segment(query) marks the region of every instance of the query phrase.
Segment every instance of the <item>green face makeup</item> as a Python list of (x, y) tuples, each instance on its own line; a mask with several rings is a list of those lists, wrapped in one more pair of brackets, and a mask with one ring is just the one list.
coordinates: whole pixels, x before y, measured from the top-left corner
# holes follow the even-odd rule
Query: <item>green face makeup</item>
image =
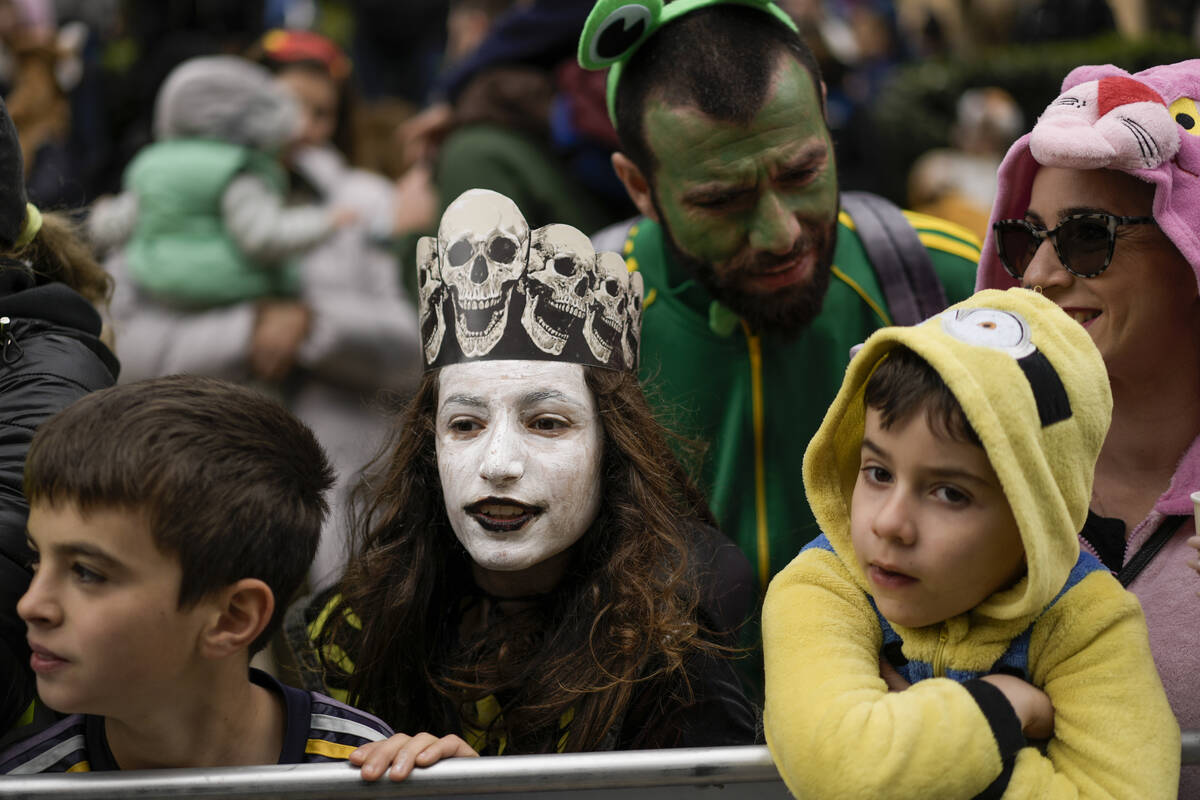
[(748, 125), (714, 120), (693, 107), (675, 107), (652, 103), (646, 113), (646, 138), (658, 163), (652, 180), (663, 221), (683, 253), (710, 264), (718, 278), (765, 253), (785, 255), (806, 237), (811, 239), (830, 228), (837, 216), (837, 180), (831, 140), (822, 113), (817, 89), (805, 68), (788, 58), (779, 65), (767, 103)]

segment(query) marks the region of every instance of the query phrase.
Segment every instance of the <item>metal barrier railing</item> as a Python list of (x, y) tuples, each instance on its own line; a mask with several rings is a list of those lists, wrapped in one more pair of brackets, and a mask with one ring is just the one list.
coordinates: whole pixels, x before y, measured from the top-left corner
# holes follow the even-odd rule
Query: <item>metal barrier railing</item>
[[(757, 746), (453, 759), (414, 772), (407, 781), (398, 784), (385, 780), (370, 784), (359, 779), (358, 770), (344, 763), (300, 765), (0, 777), (0, 796), (7, 798), (94, 800), (141, 800), (220, 797), (226, 800), (314, 800), (334, 797), (344, 799), (479, 797), (486, 794), (533, 795), (541, 800), (577, 798), (582, 791), (591, 800), (625, 798), (672, 800), (690, 797), (712, 797), (711, 787), (723, 787), (720, 800), (784, 800), (789, 797), (765, 747)], [(1200, 765), (1200, 730), (1183, 733), (1183, 763)]]

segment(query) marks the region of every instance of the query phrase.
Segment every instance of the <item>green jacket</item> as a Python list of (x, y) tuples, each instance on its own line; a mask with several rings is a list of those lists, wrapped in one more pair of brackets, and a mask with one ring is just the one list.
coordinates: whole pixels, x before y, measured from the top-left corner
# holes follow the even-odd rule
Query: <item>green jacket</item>
[(440, 152), (437, 173), (437, 186), (443, 209), (465, 191), (474, 188), (491, 189), (510, 198), (521, 210), (532, 229), (551, 223), (567, 224), (584, 231), (595, 231), (612, 221), (610, 215), (571, 175), (566, 165), (543, 144), (526, 135), (490, 123), (479, 123), (460, 127), (448, 136)]
[(252, 172), (283, 194), (286, 190), (286, 177), (280, 165), (269, 156), (241, 146), (211, 140), (175, 139), (155, 143), (142, 149), (128, 167), (124, 177), (126, 190), (135, 193), (138, 203), (137, 221), (128, 248), (129, 271), (140, 287), (169, 302), (192, 307), (223, 305), (270, 295), (294, 294), (296, 277), (290, 268), (259, 264), (242, 253), (228, 233), (222, 219), (221, 198), (230, 181), (240, 172)]
[[(631, 229), (624, 248), (629, 268), (643, 273), (645, 296), (640, 375), (661, 421), (669, 428), (706, 445), (700, 481), (723, 531), (736, 541), (756, 568), (761, 588), (820, 532), (804, 497), (801, 471), (804, 452), (841, 384), (851, 348), (890, 322), (883, 293), (847, 213), (841, 212), (832, 278), (820, 315), (799, 337), (791, 339), (751, 333), (742, 323), (723, 335), (719, 318), (710, 325), (711, 296), (668, 260), (660, 225), (644, 219)], [(950, 304), (971, 296), (980, 243), (966, 230), (937, 218), (905, 212), (931, 257)]]

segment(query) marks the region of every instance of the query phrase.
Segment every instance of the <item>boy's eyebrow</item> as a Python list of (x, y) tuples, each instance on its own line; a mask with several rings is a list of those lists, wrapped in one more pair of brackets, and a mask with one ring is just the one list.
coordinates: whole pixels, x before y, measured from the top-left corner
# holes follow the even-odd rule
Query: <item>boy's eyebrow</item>
[(861, 449), (868, 450), (877, 455), (883, 457), (888, 456), (887, 452), (877, 445), (864, 435), (862, 443)]
[(52, 549), (57, 555), (66, 556), (82, 555), (100, 562), (104, 565), (113, 568), (119, 568), (124, 566), (119, 560), (91, 544), (84, 542), (67, 542), (54, 545)]
[[(969, 480), (976, 483), (986, 485), (992, 485), (992, 482), (985, 477), (969, 471), (950, 467), (933, 467), (924, 471), (929, 475), (940, 479), (948, 479)], [(862, 441), (862, 449), (867, 450), (882, 458), (886, 458), (888, 453), (865, 436)]]
[(969, 471), (951, 468), (933, 468), (927, 471), (931, 476), (942, 479), (947, 479), (968, 480), (979, 484), (988, 485), (993, 484), (985, 477)]

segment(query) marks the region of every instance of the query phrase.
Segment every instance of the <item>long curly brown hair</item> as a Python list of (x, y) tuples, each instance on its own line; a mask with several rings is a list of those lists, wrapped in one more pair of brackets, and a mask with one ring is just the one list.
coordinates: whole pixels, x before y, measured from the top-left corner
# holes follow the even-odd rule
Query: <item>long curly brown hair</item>
[[(596, 750), (619, 725), (640, 681), (684, 677), (684, 660), (695, 652), (722, 648), (708, 640), (697, 617), (698, 590), (688, 555), (687, 519), (713, 524), (704, 500), (668, 447), (667, 435), (654, 419), (634, 374), (585, 367), (586, 383), (593, 393), (604, 431), (601, 512), (573, 549), (568, 572), (556, 588), (525, 611), (506, 616), (465, 642), (457, 634), (462, 611), (479, 593), (471, 578), (469, 557), (456, 540), (445, 511), (436, 460), (434, 423), (438, 391), (437, 373), (427, 374), (408, 410), (378, 489), (365, 488), (349, 569), (338, 587), (341, 607), (329, 615), (315, 642), (328, 683), (348, 687), (350, 701), (379, 715), (399, 731), (462, 732), (477, 699), (496, 696), (502, 711), (486, 732), (506, 739), (505, 753)], [(570, 719), (565, 742), (560, 744), (562, 720)]]

